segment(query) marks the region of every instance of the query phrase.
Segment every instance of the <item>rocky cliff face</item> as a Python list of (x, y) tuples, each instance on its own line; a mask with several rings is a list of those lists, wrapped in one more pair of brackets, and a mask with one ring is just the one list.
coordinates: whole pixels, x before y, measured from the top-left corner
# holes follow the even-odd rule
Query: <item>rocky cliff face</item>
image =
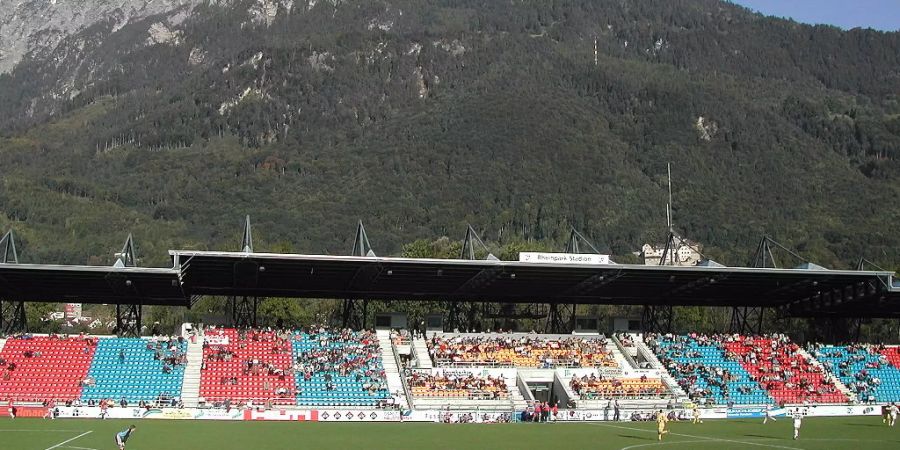
[(189, 10), (203, 0), (0, 0), (0, 73), (10, 72), (27, 56), (35, 53), (46, 54), (53, 51), (65, 38), (88, 28), (100, 22), (113, 23), (112, 31), (116, 31), (131, 22), (156, 15)]

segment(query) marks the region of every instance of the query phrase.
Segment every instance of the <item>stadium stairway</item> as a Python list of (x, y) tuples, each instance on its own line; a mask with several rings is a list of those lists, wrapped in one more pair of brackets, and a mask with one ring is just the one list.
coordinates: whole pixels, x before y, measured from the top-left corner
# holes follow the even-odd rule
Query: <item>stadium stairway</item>
[(652, 350), (645, 343), (641, 334), (631, 334), (639, 355), (643, 357), (646, 361), (650, 363), (651, 368), (661, 370), (662, 378), (663, 382), (666, 386), (674, 395), (678, 399), (683, 400), (689, 398), (685, 390), (679, 385), (675, 379), (662, 364)]
[[(560, 388), (567, 399), (579, 400), (580, 396), (573, 390), (569, 383), (570, 380), (568, 380), (563, 377), (556, 371), (554, 371), (553, 376), (553, 390), (559, 390)], [(522, 375), (520, 372), (520, 378)]]
[(639, 366), (632, 356), (628, 354), (627, 350), (618, 338), (613, 334), (610, 338), (608, 347), (612, 352), (615, 359), (621, 367), (630, 367), (636, 369), (640, 368)]
[(2, 350), (6, 342), (6, 339), (4, 339), (0, 338), (0, 352), (2, 352)]
[(184, 406), (190, 408), (198, 406), (202, 360), (203, 360), (202, 336), (194, 342), (188, 342), (187, 355), (187, 363), (184, 374), (184, 378), (182, 392), (182, 399)]
[(523, 379), (522, 381), (517, 373), (516, 382), (514, 386), (510, 383), (509, 388), (509, 397), (512, 402), (514, 407), (516, 411), (522, 411), (527, 409), (528, 405), (527, 401), (523, 395), (521, 390), (525, 385)]
[(834, 382), (836, 388), (848, 398), (852, 402), (857, 402), (857, 395), (853, 392), (844, 384), (840, 378), (836, 376), (826, 369), (822, 363), (811, 355), (802, 347), (798, 349), (798, 353), (813, 365), (821, 368), (824, 374), (826, 374), (826, 378)]
[(639, 368), (637, 364), (631, 356), (627, 354), (624, 347), (618, 339), (613, 335), (608, 341), (607, 348), (612, 354), (617, 364), (622, 368), (629, 367), (635, 369)]
[(405, 409), (409, 408), (407, 397), (399, 369), (399, 365), (393, 349), (393, 345), (390, 338), (390, 330), (376, 330), (376, 336), (378, 340), (381, 352), (383, 368), (384, 367), (388, 390), (401, 404), (401, 408)]
[(423, 337), (413, 337), (413, 349), (415, 353), (417, 361), (417, 368), (428, 369), (433, 368), (433, 363), (427, 347), (427, 340)]

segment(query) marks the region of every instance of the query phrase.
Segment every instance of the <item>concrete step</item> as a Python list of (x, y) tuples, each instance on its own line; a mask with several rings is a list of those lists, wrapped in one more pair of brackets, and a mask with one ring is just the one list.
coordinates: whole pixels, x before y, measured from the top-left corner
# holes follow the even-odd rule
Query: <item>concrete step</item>
[(197, 341), (193, 343), (188, 340), (187, 359), (187, 364), (185, 368), (182, 390), (182, 401), (185, 407), (193, 408), (198, 406), (202, 360), (203, 356), (202, 341), (202, 337), (198, 337)]
[(424, 338), (418, 337), (413, 339), (413, 347), (417, 360), (418, 365), (417, 367), (425, 369), (429, 369), (433, 368), (433, 364), (427, 347), (427, 342)]
[(400, 393), (394, 396), (400, 403), (402, 409), (408, 409), (409, 407), (407, 396), (402, 377), (399, 370), (399, 363), (396, 358), (390, 338), (390, 330), (376, 330), (376, 335), (378, 339), (382, 357), (382, 364), (384, 368), (389, 392), (392, 394)]
[(632, 358), (626, 356), (620, 347), (621, 343), (614, 336), (608, 340), (606, 347), (613, 355), (615, 360), (620, 367), (624, 368), (629, 367), (633, 369), (639, 368)]
[(821, 362), (816, 359), (804, 349), (800, 348), (797, 352), (811, 364), (820, 368), (823, 372), (826, 379), (833, 381), (837, 389), (848, 397), (853, 402), (857, 401), (857, 395), (846, 386), (839, 378), (835, 376), (824, 367)]
[(631, 334), (633, 340), (639, 354), (643, 356), (650, 363), (652, 368), (661, 370), (663, 382), (675, 396), (678, 399), (685, 399), (688, 397), (683, 388), (679, 385), (675, 379), (662, 364), (654, 353), (644, 341), (641, 335)]

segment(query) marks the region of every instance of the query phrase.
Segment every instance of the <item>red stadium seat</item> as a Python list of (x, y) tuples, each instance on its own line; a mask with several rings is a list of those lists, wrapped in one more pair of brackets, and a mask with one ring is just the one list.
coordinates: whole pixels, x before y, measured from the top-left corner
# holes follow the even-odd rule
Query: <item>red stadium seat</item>
[[(94, 341), (90, 339), (72, 338), (65, 339), (53, 337), (35, 337), (27, 339), (13, 338), (8, 340), (0, 353), (0, 357), (8, 364), (15, 364), (15, 370), (1, 369), (5, 374), (0, 380), (0, 399), (12, 398), (17, 401), (32, 402), (48, 400), (68, 401), (77, 399), (81, 392), (81, 382), (86, 378), (95, 349)], [(32, 355), (26, 358), (26, 351)], [(4, 379), (8, 371), (9, 379)]]

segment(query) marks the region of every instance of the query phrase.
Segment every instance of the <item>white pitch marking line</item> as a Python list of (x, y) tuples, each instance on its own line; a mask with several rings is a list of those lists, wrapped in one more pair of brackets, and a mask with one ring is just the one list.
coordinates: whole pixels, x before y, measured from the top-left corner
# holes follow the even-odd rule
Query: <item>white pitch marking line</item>
[[(674, 436), (680, 436), (698, 439), (704, 439), (710, 441), (726, 442), (773, 448), (779, 448), (789, 450), (802, 450), (797, 448), (770, 444), (755, 443), (747, 441), (732, 440), (726, 439), (692, 435), (680, 433), (668, 433)], [(600, 423), (595, 423), (595, 425), (610, 427), (635, 431), (654, 433), (656, 431), (639, 428), (619, 426)]]
[(659, 446), (670, 445), (691, 443), (712, 442), (708, 440), (686, 440), (684, 441), (675, 441), (659, 442), (643, 444), (639, 444), (625, 447), (619, 450), (629, 450), (639, 448), (655, 446)]
[(65, 446), (60, 448), (72, 449), (81, 450), (98, 450), (96, 449), (83, 447), (69, 446)]
[(50, 450), (61, 447), (62, 446), (70, 442), (89, 434), (92, 433), (92, 430), (83, 433), (77, 436), (70, 439), (64, 441), (53, 446), (49, 447), (44, 450)]

